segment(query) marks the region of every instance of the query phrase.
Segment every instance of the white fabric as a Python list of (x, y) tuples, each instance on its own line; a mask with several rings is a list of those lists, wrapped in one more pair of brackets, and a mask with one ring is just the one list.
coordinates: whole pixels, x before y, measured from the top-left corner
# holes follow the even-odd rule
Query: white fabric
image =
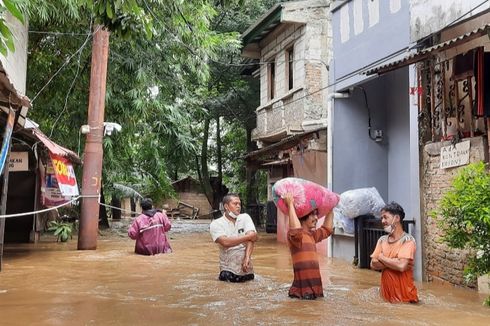
[[(211, 222), (210, 229), (211, 236), (214, 242), (221, 236), (232, 237), (242, 236), (243, 235), (250, 231), (256, 232), (254, 224), (251, 218), (248, 214), (239, 214), (234, 224), (225, 215)], [(243, 273), (241, 265), (245, 256), (246, 247), (243, 243), (233, 247), (225, 248), (220, 245), (220, 271), (226, 270), (238, 275), (243, 275), (253, 273), (253, 269), (247, 273)]]

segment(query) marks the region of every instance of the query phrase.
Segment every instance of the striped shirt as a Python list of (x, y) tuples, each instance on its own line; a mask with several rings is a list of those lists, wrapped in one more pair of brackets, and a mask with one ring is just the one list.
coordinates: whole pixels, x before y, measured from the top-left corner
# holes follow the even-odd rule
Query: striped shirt
[(332, 233), (323, 225), (319, 228), (310, 232), (305, 231), (301, 228), (295, 229), (289, 229), (287, 237), (292, 258), (294, 273), (294, 280), (289, 292), (289, 296), (301, 298), (310, 297), (323, 297), (323, 290), (316, 248), (316, 243), (321, 241), (326, 238)]

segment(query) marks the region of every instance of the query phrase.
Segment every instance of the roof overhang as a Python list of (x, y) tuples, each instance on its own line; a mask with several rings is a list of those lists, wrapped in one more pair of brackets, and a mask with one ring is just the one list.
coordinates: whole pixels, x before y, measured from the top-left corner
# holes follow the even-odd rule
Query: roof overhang
[[(314, 129), (297, 134), (287, 137), (276, 143), (267, 146), (252, 152), (247, 153), (243, 158), (250, 163), (254, 162), (255, 164), (260, 165), (264, 165), (279, 164), (276, 157), (272, 160), (268, 160), (267, 157), (273, 155), (277, 154), (281, 151), (289, 149), (295, 146), (304, 140), (309, 139), (317, 135), (317, 138), (319, 138), (319, 132), (327, 129), (326, 125), (321, 127)], [(285, 161), (281, 161), (280, 164), (284, 164), (287, 162)]]
[(368, 68), (368, 69), (361, 73), (367, 75), (378, 74), (383, 74), (424, 60), (438, 53), (455, 47), (472, 40), (488, 34), (490, 31), (490, 23), (489, 23), (462, 35), (438, 44), (407, 55), (401, 59), (373, 67)]
[(19, 93), (11, 81), (1, 62), (0, 63), (0, 102), (8, 106), (9, 105), (20, 107), (24, 107), (31, 108), (31, 103), (28, 97)]
[(32, 128), (32, 134), (53, 154), (68, 158), (71, 162), (77, 164), (81, 164), (82, 162), (79, 156), (74, 152), (66, 148), (59, 145), (53, 141), (43, 133), (40, 129), (36, 128)]
[(278, 25), (281, 23), (283, 4), (280, 3), (275, 5), (243, 33), (241, 37), (243, 46), (258, 47), (258, 43), (261, 40)]

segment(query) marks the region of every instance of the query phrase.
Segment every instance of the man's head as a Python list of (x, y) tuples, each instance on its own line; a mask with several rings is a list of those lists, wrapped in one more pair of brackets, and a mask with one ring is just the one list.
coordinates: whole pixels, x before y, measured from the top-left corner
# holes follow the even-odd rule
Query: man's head
[(306, 215), (302, 217), (299, 218), (299, 220), (301, 224), (302, 227), (307, 229), (310, 230), (315, 229), (318, 219), (318, 212), (317, 208)]
[(391, 202), (383, 207), (381, 211), (381, 221), (385, 231), (390, 234), (399, 226), (401, 227), (401, 224), (405, 216), (405, 213), (403, 209), (399, 204), (395, 202)]
[(234, 219), (236, 219), (239, 214), (240, 214), (241, 210), (241, 203), (240, 199), (238, 195), (234, 193), (230, 193), (223, 197), (223, 205), (225, 212), (226, 215)]
[(152, 199), (148, 198), (143, 198), (145, 199), (142, 199), (140, 204), (143, 211), (152, 209), (153, 208), (153, 204)]

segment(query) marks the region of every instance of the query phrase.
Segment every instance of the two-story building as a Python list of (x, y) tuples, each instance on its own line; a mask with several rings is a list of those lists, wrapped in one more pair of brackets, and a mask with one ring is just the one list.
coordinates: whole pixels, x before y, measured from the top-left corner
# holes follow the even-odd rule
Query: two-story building
[[(443, 0), (426, 1), (414, 0), (353, 0), (335, 2), (332, 13), (335, 58), (333, 62), (335, 90), (342, 99), (333, 99), (333, 190), (339, 192), (354, 187), (375, 186), (386, 201), (397, 200), (406, 210), (406, 219), (413, 220), (415, 225), (409, 229), (417, 241), (417, 253), (415, 261), (415, 278), (419, 280), (438, 281), (464, 285), (463, 272), (468, 252), (451, 249), (441, 241), (440, 218), (433, 214), (442, 196), (449, 188), (452, 179), (465, 164), (482, 160), (488, 162), (489, 152), (488, 146), (490, 107), (486, 89), (490, 75), (487, 62), (490, 46), (488, 35), (490, 28), (490, 3), (481, 1)], [(349, 259), (356, 249), (350, 240), (334, 236), (333, 256)], [(463, 145), (461, 160), (449, 160), (441, 155), (444, 149), (453, 150)]]
[[(331, 64), (333, 91), (331, 98), (331, 114), (332, 150), (333, 162), (330, 168), (332, 190), (338, 193), (357, 188), (376, 187), (385, 202), (396, 201), (404, 207), (406, 214), (405, 219), (413, 221), (409, 231), (415, 236), (417, 243), (421, 243), (418, 130), (417, 125), (418, 110), (409, 91), (411, 85), (416, 84), (416, 73), (407, 67), (382, 75), (367, 75), (366, 71), (380, 64), (403, 57), (408, 51), (410, 44), (410, 13), (408, 0), (353, 0), (349, 1), (335, 1), (332, 10), (333, 42), (334, 59)], [(337, 233), (333, 234), (332, 256), (352, 261), (354, 257), (368, 257), (382, 231), (381, 227), (380, 234), (373, 236), (370, 245), (359, 248), (355, 237)], [(420, 280), (422, 272), (422, 252), (418, 250), (415, 258), (415, 277)]]
[[(368, 72), (380, 75), (403, 69), (410, 65), (410, 70), (415, 72), (417, 80), (411, 89), (417, 98), (420, 153), (421, 218), (423, 234), (423, 268), (424, 280), (443, 282), (460, 285), (467, 285), (464, 276), (464, 268), (470, 253), (465, 250), (458, 250), (450, 248), (441, 241), (442, 232), (439, 225), (444, 219), (432, 213), (437, 209), (442, 197), (449, 188), (454, 177), (467, 163), (489, 160), (490, 114), (490, 41), (488, 37), (490, 30), (490, 3), (476, 0), (465, 1), (459, 0), (435, 0), (433, 1), (410, 1), (410, 34), (412, 45), (416, 50), (400, 59), (382, 64)], [(478, 287), (488, 289), (488, 285), (482, 282)]]
[[(252, 140), (256, 142), (259, 149), (246, 155), (248, 169), (266, 169), (268, 173), (269, 200), (273, 200), (270, 192), (273, 184), (279, 179), (291, 176), (302, 177), (326, 186), (327, 147), (326, 143), (327, 113), (326, 107), (328, 90), (329, 70), (328, 62), (331, 58), (331, 32), (329, 19), (330, 1), (324, 0), (308, 0), (279, 3), (274, 6), (242, 34), (243, 49), (241, 55), (249, 60), (256, 60), (257, 70), (248, 69), (252, 75), (260, 79), (260, 106), (256, 108), (257, 126), (252, 133)], [(285, 218), (279, 215), (277, 219), (278, 241), (285, 241)]]

